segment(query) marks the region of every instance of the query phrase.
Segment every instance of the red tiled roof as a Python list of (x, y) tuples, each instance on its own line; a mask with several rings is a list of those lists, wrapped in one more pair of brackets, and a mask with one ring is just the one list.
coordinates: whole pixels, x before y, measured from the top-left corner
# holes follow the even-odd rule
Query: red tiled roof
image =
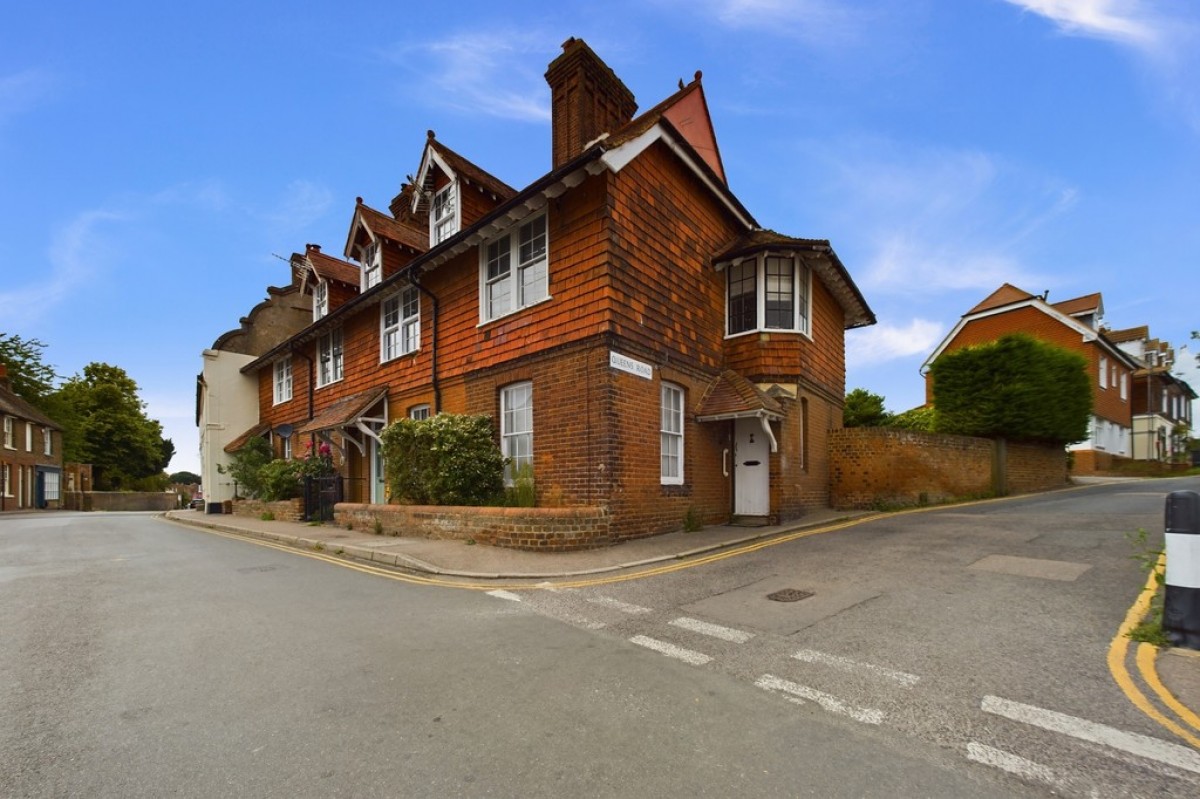
[(400, 245), (408, 247), (420, 253), (426, 252), (429, 248), (429, 235), (428, 230), (420, 230), (397, 220), (370, 207), (360, 200), (357, 209), (361, 216), (364, 223), (373, 233)]
[(469, 182), (481, 187), (498, 197), (501, 202), (511, 199), (517, 195), (517, 190), (513, 188), (444, 145), (435, 139), (430, 130), (429, 145), (436, 150), (449, 167), (454, 171), (459, 178), (464, 178)]
[(965, 314), (967, 316), (984, 311), (1019, 302), (1024, 302), (1032, 299), (1036, 296), (1008, 283), (1004, 283), (1003, 285)]
[(236, 452), (246, 445), (251, 439), (262, 435), (266, 433), (270, 430), (270, 424), (261, 422), (253, 426), (225, 445), (224, 451), (231, 454)]
[(1149, 330), (1148, 325), (1143, 325), (1121, 330), (1112, 330), (1104, 331), (1107, 338), (1114, 343), (1123, 343), (1133, 341), (1144, 341), (1149, 339)]
[(1102, 307), (1102, 297), (1100, 293), (1094, 293), (1052, 304), (1054, 309), (1067, 316), (1071, 316), (1099, 311)]
[(776, 416), (783, 416), (783, 410), (777, 401), (743, 376), (732, 370), (725, 370), (710, 383), (701, 400), (697, 415), (699, 421), (712, 420), (737, 416), (751, 416), (763, 411)]
[(30, 403), (5, 386), (0, 385), (0, 413), (21, 419), (31, 421), (42, 426), (58, 430), (63, 430), (61, 426), (54, 422)]
[(306, 250), (305, 257), (318, 277), (327, 281), (336, 281), (348, 285), (357, 289), (360, 285), (360, 271), (357, 266), (346, 261), (321, 253), (319, 246), (309, 244)]
[(314, 418), (297, 429), (295, 433), (299, 435), (313, 433), (345, 427), (360, 417), (387, 394), (388, 386), (380, 386), (336, 401), (318, 414)]

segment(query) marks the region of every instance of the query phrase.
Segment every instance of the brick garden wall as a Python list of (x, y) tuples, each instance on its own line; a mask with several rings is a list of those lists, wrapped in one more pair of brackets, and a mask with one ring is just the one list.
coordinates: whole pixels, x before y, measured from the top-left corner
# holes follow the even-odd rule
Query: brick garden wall
[(88, 511), (163, 511), (176, 509), (178, 505), (178, 495), (174, 493), (156, 492), (63, 492), (63, 505), (65, 509)]
[(273, 515), (275, 520), (284, 521), (303, 521), (303, 500), (298, 498), (287, 500), (268, 502), (250, 499), (240, 499), (232, 502), (233, 515), (252, 518), (261, 518), (263, 514), (269, 512)]
[[(830, 439), (831, 504), (837, 508), (868, 508), (880, 505), (919, 505), (994, 493), (993, 480), (994, 446), (992, 440), (879, 428), (850, 428), (832, 431)], [(1019, 493), (1054, 489), (1067, 485), (1066, 455), (1062, 448), (1007, 444), (1005, 493)]]
[(417, 536), (436, 539), (469, 540), (500, 547), (531, 551), (568, 551), (601, 548), (613, 543), (609, 530), (609, 515), (605, 509), (593, 507), (555, 508), (520, 508), (382, 505), (339, 503), (335, 508), (335, 521), (339, 526), (386, 535)]

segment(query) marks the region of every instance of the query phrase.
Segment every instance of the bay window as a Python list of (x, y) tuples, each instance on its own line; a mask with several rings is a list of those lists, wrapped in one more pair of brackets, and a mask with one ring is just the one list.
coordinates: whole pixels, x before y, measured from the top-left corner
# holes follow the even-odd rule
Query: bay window
[(735, 335), (748, 332), (777, 330), (810, 334), (810, 271), (796, 256), (761, 253), (730, 265), (726, 270), (727, 306), (727, 335)]

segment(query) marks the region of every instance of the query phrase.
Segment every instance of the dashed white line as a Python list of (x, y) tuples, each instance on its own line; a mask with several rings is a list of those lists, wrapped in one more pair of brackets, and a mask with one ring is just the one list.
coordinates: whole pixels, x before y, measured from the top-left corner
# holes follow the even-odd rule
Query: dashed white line
[(604, 629), (607, 625), (603, 622), (597, 621), (578, 614), (567, 612), (556, 613), (556, 617), (569, 623), (591, 630), (597, 630)]
[(1036, 780), (1056, 786), (1061, 786), (1059, 781), (1052, 770), (1047, 767), (996, 748), (973, 742), (969, 742), (967, 748), (967, 756), (970, 760), (997, 768), (1012, 774), (1028, 779)]
[(628, 603), (606, 596), (590, 597), (586, 600), (590, 603), (612, 608), (624, 613), (632, 615), (651, 613), (652, 609)]
[(859, 722), (875, 725), (880, 724), (884, 718), (884, 713), (878, 709), (852, 707), (836, 697), (796, 683), (768, 674), (761, 677), (756, 681), (755, 686), (771, 691), (781, 692), (794, 702), (797, 698), (811, 701), (816, 703), (828, 712), (844, 715)]
[(712, 637), (736, 643), (744, 643), (753, 638), (755, 634), (687, 617), (682, 617), (669, 621), (670, 625)]
[(521, 598), (516, 594), (502, 589), (490, 591), (487, 594), (494, 597), (516, 602), (522, 602)]
[(980, 704), (983, 711), (1044, 729), (1102, 745), (1189, 771), (1200, 774), (1200, 754), (1189, 748), (1140, 734), (1128, 732), (1087, 720), (993, 696), (985, 696)]
[(796, 652), (792, 657), (798, 660), (811, 663), (819, 663), (846, 671), (855, 672), (863, 672), (887, 679), (905, 688), (911, 688), (920, 680), (919, 676), (867, 663), (856, 661), (844, 657), (807, 649)]
[(713, 660), (710, 656), (642, 635), (638, 635), (629, 639), (631, 643), (650, 649), (664, 655), (698, 666), (704, 665)]

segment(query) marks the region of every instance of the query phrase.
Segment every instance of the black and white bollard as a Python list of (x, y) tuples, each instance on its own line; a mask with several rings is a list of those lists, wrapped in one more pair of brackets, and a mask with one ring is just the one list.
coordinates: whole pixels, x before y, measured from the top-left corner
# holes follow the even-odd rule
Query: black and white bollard
[(1169, 640), (1176, 646), (1200, 649), (1200, 493), (1193, 491), (1176, 491), (1167, 496), (1165, 514), (1165, 546), (1166, 562), (1163, 628)]

